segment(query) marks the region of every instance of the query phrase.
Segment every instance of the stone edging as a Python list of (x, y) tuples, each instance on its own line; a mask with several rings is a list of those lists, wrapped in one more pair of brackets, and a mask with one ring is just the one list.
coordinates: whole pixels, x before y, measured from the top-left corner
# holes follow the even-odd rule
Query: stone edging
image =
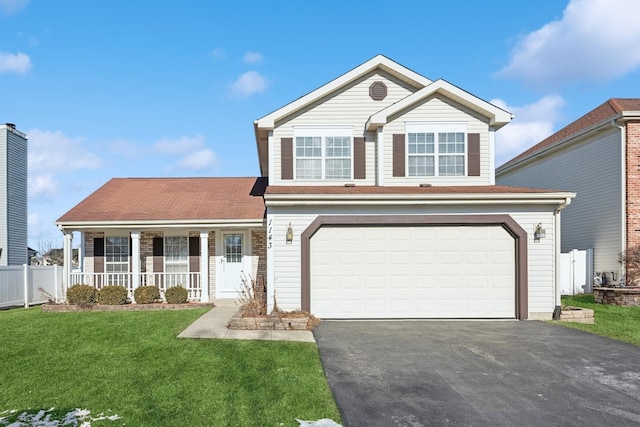
[(293, 318), (261, 317), (242, 317), (239, 310), (231, 319), (227, 327), (233, 330), (308, 330), (308, 318)]
[(572, 307), (568, 306), (566, 307), (562, 307), (561, 313), (559, 321), (564, 322), (568, 322), (587, 323), (592, 324), (595, 322), (594, 315), (594, 311), (590, 309), (578, 307)]
[(75, 312), (94, 311), (98, 312), (111, 311), (131, 311), (154, 310), (177, 310), (203, 308), (211, 308), (215, 307), (215, 303), (201, 303), (191, 302), (193, 303), (177, 304), (158, 303), (148, 304), (135, 304), (113, 305), (104, 305), (82, 306), (66, 304), (44, 304), (41, 306), (43, 312)]

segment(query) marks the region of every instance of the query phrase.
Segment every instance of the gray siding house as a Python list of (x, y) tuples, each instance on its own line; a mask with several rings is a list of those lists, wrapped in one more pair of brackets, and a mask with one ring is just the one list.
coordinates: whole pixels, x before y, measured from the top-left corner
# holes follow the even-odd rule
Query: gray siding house
[(616, 98), (607, 101), (557, 132), (496, 169), (496, 183), (500, 185), (525, 186), (550, 189), (559, 188), (578, 193), (576, 199), (563, 211), (561, 227), (562, 253), (574, 249), (594, 249), (594, 271), (606, 274), (609, 282), (617, 283), (622, 272), (618, 259), (619, 254), (627, 248), (640, 244), (640, 98)]
[(28, 264), (27, 244), (27, 135), (17, 130), (13, 124), (2, 124), (0, 128), (0, 257), (0, 266)]

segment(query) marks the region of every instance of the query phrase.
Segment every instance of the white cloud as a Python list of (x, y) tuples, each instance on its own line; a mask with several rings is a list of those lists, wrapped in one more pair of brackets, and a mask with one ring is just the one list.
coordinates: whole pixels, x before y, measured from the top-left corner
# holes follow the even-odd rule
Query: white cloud
[(199, 149), (205, 145), (205, 139), (203, 135), (197, 135), (193, 137), (183, 136), (177, 139), (164, 138), (155, 142), (153, 146), (155, 151), (161, 154), (167, 154), (172, 155), (189, 153)]
[(211, 52), (211, 57), (212, 55), (213, 59), (218, 60), (226, 58), (226, 54), (223, 48), (214, 48)]
[(216, 156), (213, 150), (206, 147), (206, 140), (204, 136), (199, 134), (193, 137), (183, 136), (177, 139), (171, 139), (165, 138), (158, 141), (154, 144), (154, 150), (158, 153), (163, 155), (176, 156), (182, 155), (182, 158), (173, 165), (167, 168), (168, 171), (185, 170), (199, 170), (208, 168), (212, 166), (216, 163)]
[(7, 15), (9, 15), (17, 12), (24, 8), (29, 1), (30, 0), (0, 0), (0, 13)]
[(28, 156), (29, 174), (37, 175), (45, 173), (69, 171), (79, 169), (93, 169), (98, 168), (101, 164), (101, 159), (96, 155), (90, 152), (83, 146), (84, 142), (84, 138), (73, 138), (66, 136), (61, 130), (53, 131), (46, 131), (38, 129), (32, 129), (27, 132), (29, 140), (29, 152)]
[(51, 198), (57, 194), (58, 194), (60, 187), (59, 181), (50, 174), (41, 174), (37, 175), (30, 174), (28, 181), (28, 195), (29, 199), (36, 199)]
[(18, 53), (14, 54), (5, 52), (0, 52), (0, 73), (7, 72), (13, 72), (19, 74), (23, 74), (27, 73), (30, 69), (32, 64), (29, 56), (22, 53)]
[(496, 133), (496, 165), (497, 167), (551, 135), (557, 122), (562, 118), (560, 111), (565, 104), (565, 100), (561, 96), (555, 95), (548, 95), (533, 103), (518, 107), (508, 105), (500, 99), (495, 99), (490, 102), (514, 114), (515, 118), (511, 122)]
[(564, 83), (579, 81), (604, 81), (619, 77), (640, 67), (640, 26), (637, 21), (640, 14), (640, 3), (636, 0), (571, 0), (564, 11), (561, 19), (547, 24), (539, 29), (524, 36), (512, 50), (508, 65), (496, 73), (496, 76), (521, 80), (530, 85), (543, 88), (556, 87)]
[(261, 53), (255, 52), (248, 52), (243, 56), (243, 61), (248, 64), (253, 64), (261, 62), (263, 60), (263, 56)]
[(242, 99), (246, 98), (255, 93), (263, 93), (268, 84), (266, 79), (257, 71), (248, 71), (237, 78), (231, 85), (230, 89), (232, 96)]
[(177, 166), (182, 169), (199, 170), (206, 169), (212, 167), (216, 162), (216, 156), (214, 152), (208, 148), (204, 149), (187, 155), (178, 162)]

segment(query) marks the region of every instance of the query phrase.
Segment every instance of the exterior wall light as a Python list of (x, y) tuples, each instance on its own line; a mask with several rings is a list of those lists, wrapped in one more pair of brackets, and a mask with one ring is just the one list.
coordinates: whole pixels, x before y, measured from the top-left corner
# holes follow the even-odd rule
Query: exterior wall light
[(291, 223), (289, 223), (286, 234), (286, 244), (291, 244), (293, 240), (293, 230), (291, 226)]
[(534, 231), (534, 242), (540, 242), (540, 238), (541, 239), (546, 237), (546, 232), (544, 228), (543, 229), (541, 223), (538, 223)]

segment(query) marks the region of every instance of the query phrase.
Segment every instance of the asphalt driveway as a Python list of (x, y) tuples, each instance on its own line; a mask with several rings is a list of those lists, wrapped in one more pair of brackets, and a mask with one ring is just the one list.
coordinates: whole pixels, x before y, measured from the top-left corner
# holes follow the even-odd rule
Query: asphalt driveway
[(395, 321), (323, 321), (314, 332), (328, 380), (342, 414), (345, 427), (440, 426), (615, 426), (640, 425), (640, 347), (630, 345), (561, 326), (532, 321), (483, 322)]

